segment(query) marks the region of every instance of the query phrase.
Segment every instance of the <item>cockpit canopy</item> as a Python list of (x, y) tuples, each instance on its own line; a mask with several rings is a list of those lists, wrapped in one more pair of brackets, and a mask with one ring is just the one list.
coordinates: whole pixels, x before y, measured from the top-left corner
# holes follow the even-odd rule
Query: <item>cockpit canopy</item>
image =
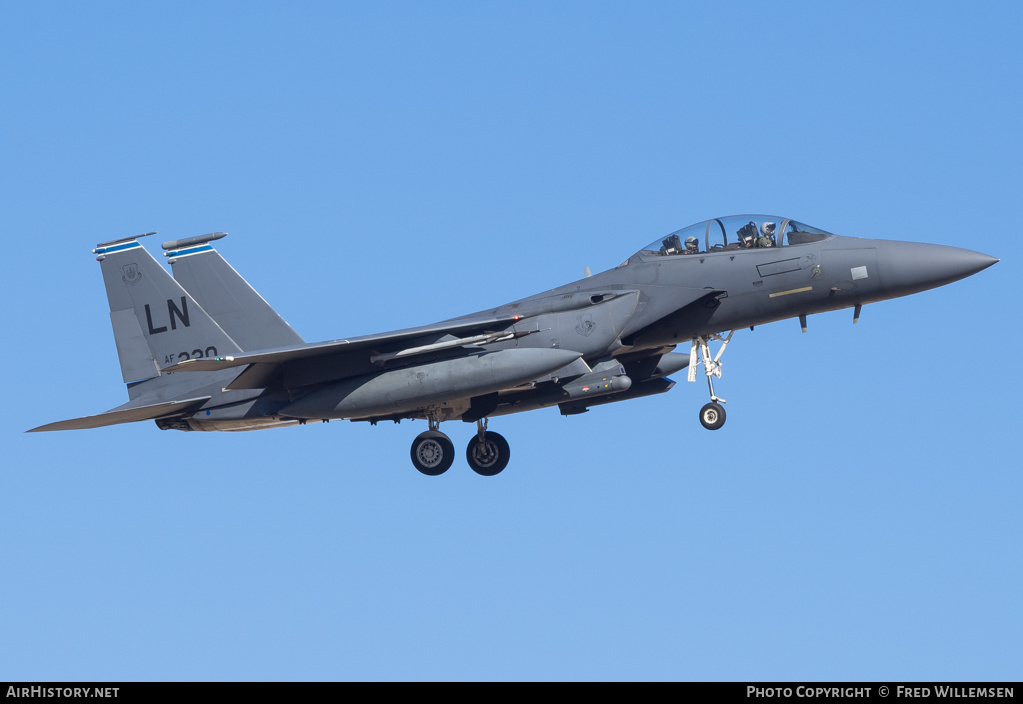
[(737, 215), (704, 221), (678, 230), (640, 250), (639, 254), (645, 256), (664, 256), (779, 247), (804, 244), (825, 239), (832, 234), (787, 218), (765, 215)]

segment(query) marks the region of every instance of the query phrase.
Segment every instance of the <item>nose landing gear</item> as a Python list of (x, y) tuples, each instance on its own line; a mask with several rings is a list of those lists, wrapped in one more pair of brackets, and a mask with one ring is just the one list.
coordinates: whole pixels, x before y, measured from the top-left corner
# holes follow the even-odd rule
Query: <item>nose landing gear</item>
[[(699, 362), (704, 365), (711, 401), (701, 408), (699, 416), (701, 424), (708, 430), (715, 430), (720, 428), (724, 425), (726, 417), (723, 405), (727, 401), (716, 396), (713, 385), (713, 377), (721, 378), (722, 372), (721, 358), (735, 330), (732, 330), (723, 338), (716, 334), (705, 337), (693, 338), (688, 369), (688, 382), (695, 382), (697, 373), (696, 368)], [(717, 354), (712, 359), (709, 347), (709, 340), (720, 340), (722, 344)]]
[(701, 408), (700, 415), (700, 422), (707, 430), (716, 430), (723, 426), (726, 416), (724, 407), (714, 401), (706, 404)]

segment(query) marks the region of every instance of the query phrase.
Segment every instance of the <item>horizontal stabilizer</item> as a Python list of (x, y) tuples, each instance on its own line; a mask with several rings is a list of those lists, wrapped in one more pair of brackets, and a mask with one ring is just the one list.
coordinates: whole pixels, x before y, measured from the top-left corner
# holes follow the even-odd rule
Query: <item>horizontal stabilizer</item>
[(187, 410), (199, 407), (212, 397), (205, 396), (179, 401), (174, 401), (120, 410), (116, 409), (100, 414), (56, 422), (34, 428), (25, 432), (36, 432), (81, 429), (90, 429), (124, 423), (155, 419), (175, 415)]

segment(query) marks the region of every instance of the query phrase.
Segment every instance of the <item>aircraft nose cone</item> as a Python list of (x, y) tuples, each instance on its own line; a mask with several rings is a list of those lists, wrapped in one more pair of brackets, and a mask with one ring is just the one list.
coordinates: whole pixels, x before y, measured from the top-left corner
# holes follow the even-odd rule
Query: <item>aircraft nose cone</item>
[(948, 284), (979, 272), (1001, 260), (985, 254), (970, 250), (942, 245), (891, 241), (879, 242), (878, 257), (883, 285), (890, 295), (906, 295)]

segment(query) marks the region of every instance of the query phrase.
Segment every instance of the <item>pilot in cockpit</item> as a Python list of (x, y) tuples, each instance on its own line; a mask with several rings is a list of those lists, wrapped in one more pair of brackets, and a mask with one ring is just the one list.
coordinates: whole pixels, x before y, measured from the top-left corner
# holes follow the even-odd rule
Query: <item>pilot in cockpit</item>
[(776, 223), (769, 221), (762, 222), (760, 229), (761, 235), (757, 242), (757, 247), (764, 248), (775, 247), (775, 239)]
[(682, 250), (682, 244), (678, 234), (672, 234), (663, 240), (660, 252), (663, 255), (675, 255), (683, 253)]
[(740, 248), (745, 249), (750, 249), (755, 247), (757, 242), (757, 227), (755, 222), (751, 221), (737, 231), (737, 235), (739, 240)]
[(699, 251), (697, 237), (691, 236), (686, 238), (685, 243), (685, 248), (682, 254), (687, 255), (693, 254), (697, 254)]

